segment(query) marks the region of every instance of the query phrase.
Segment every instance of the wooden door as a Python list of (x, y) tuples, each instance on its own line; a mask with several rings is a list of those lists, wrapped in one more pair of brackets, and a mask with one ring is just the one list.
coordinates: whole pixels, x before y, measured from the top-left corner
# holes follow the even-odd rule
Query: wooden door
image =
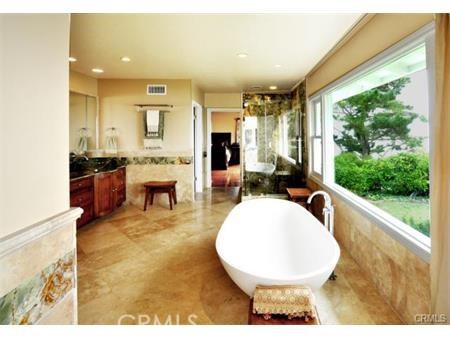
[(111, 213), (114, 209), (112, 189), (113, 189), (113, 177), (111, 173), (103, 173), (95, 175), (94, 184), (95, 198), (94, 202), (95, 216), (100, 217)]

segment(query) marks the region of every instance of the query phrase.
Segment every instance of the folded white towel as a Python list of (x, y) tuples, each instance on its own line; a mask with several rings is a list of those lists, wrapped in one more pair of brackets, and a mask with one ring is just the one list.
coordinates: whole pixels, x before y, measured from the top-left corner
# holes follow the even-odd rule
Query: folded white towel
[(146, 116), (147, 132), (150, 133), (154, 133), (159, 131), (160, 118), (160, 114), (159, 110), (147, 110), (146, 112)]

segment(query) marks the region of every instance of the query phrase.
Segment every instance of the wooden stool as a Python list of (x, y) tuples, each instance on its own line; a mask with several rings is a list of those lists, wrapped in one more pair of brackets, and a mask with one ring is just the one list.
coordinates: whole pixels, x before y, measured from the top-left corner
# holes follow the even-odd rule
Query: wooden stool
[(269, 319), (264, 319), (263, 315), (255, 314), (253, 312), (253, 299), (250, 299), (249, 311), (248, 316), (248, 324), (251, 325), (319, 325), (321, 324), (319, 316), (316, 308), (317, 318), (307, 321), (301, 318), (288, 319), (287, 316), (278, 315), (274, 315)]
[(300, 204), (304, 207), (308, 209), (307, 205), (306, 204), (307, 200), (311, 194), (312, 193), (310, 189), (306, 188), (286, 188), (290, 200), (294, 202), (298, 202)]
[(173, 208), (172, 201), (177, 205), (176, 186), (177, 181), (151, 181), (144, 183), (145, 193), (144, 211), (146, 211), (148, 201), (148, 197), (150, 194), (150, 205), (153, 205), (154, 195), (156, 193), (167, 193), (169, 197), (170, 210), (174, 209)]

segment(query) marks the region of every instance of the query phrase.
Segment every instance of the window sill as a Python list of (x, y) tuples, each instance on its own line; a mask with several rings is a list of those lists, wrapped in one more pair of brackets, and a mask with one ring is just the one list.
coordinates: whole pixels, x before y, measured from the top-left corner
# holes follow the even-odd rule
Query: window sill
[(426, 236), (382, 210), (371, 204), (362, 198), (335, 184), (326, 184), (312, 174), (308, 177), (325, 189), (335, 194), (357, 210), (363, 215), (368, 218), (386, 233), (405, 246), (416, 255), (429, 264), (431, 256), (431, 242), (430, 238)]

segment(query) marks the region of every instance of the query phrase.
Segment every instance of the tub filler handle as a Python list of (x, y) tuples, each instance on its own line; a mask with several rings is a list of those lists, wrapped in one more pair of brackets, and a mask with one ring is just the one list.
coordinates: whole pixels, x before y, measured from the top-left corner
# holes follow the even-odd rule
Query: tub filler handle
[[(327, 192), (319, 190), (314, 192), (310, 195), (310, 196), (307, 201), (307, 205), (311, 204), (313, 198), (318, 195), (322, 195), (324, 199), (324, 207), (322, 211), (322, 213), (324, 216), (324, 225), (325, 227), (331, 234), (334, 238), (334, 208), (332, 204), (330, 195)], [(334, 271), (333, 271), (329, 278), (331, 280), (336, 280), (337, 276)]]

